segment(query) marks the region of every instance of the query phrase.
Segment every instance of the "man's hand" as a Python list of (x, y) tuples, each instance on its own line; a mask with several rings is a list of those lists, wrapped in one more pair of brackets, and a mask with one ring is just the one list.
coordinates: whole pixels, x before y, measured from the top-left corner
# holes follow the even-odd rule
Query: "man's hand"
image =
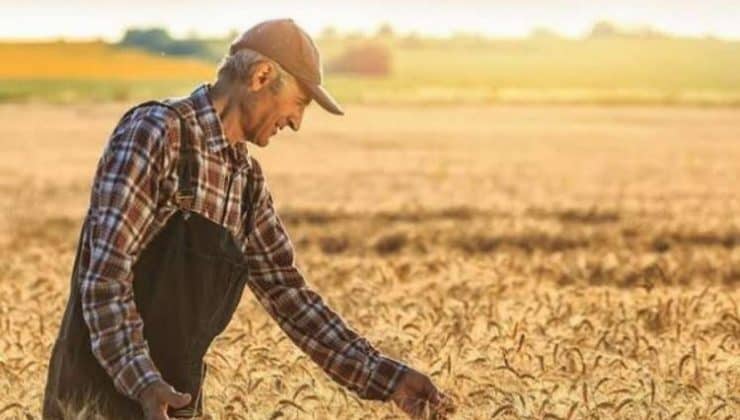
[(437, 419), (441, 420), (446, 419), (448, 415), (454, 412), (454, 404), (450, 397), (447, 396), (438, 390), (427, 376), (413, 369), (411, 369), (405, 373), (391, 397), (393, 401), (397, 405), (413, 419)]
[(178, 392), (170, 385), (163, 381), (158, 381), (147, 386), (139, 395), (139, 403), (141, 404), (144, 414), (145, 420), (169, 420), (167, 413), (168, 405), (176, 408), (180, 408), (188, 404), (192, 397), (188, 394)]

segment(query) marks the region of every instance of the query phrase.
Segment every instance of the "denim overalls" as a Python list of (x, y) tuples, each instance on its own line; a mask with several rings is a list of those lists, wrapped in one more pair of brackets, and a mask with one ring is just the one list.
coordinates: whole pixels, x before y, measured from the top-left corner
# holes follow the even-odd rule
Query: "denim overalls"
[[(223, 331), (235, 312), (247, 280), (247, 263), (244, 255), (231, 232), (226, 228), (192, 211), (191, 207), (195, 191), (192, 183), (197, 177), (197, 162), (195, 158), (194, 137), (188, 124), (178, 111), (181, 126), (181, 145), (177, 167), (179, 178), (177, 194), (178, 209), (140, 254), (133, 267), (133, 284), (136, 306), (144, 323), (144, 337), (148, 343), (151, 357), (165, 380), (178, 391), (192, 394), (191, 402), (187, 407), (169, 410), (170, 417), (196, 417), (203, 414), (202, 386), (206, 371), (203, 358), (212, 340)], [(53, 346), (43, 404), (43, 418), (62, 418), (61, 405), (73, 408), (72, 414), (84, 406), (93, 404), (106, 416), (112, 419), (140, 419), (144, 416), (139, 403), (117, 392), (112, 380), (92, 354), (89, 332), (82, 313), (78, 265), (86, 224), (82, 227), (70, 285), (70, 295), (58, 336)], [(243, 197), (251, 202), (253, 185), (251, 173)], [(248, 202), (246, 227), (252, 228), (253, 208)], [(138, 107), (158, 104), (177, 110), (169, 104), (151, 101), (132, 108), (129, 113)]]

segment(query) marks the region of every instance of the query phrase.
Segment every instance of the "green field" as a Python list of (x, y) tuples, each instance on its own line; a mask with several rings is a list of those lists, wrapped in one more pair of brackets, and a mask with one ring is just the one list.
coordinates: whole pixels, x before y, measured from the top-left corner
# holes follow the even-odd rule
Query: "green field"
[(127, 101), (148, 98), (155, 98), (184, 95), (191, 91), (197, 79), (177, 80), (149, 80), (137, 81), (110, 79), (97, 80), (93, 79), (86, 80), (61, 78), (59, 79), (8, 79), (0, 80), (0, 102), (15, 102), (38, 101), (57, 103), (71, 103), (79, 101), (86, 102)]
[[(740, 105), (740, 42), (711, 39), (661, 38), (649, 39), (615, 37), (582, 39), (523, 39), (501, 40), (469, 39), (433, 39), (410, 40), (405, 38), (365, 39), (319, 39), (325, 63), (329, 63), (344, 51), (357, 45), (368, 42), (384, 45), (390, 54), (390, 73), (383, 77), (327, 72), (327, 83), (341, 101), (352, 103), (554, 103)], [(42, 74), (35, 74), (33, 68), (26, 71), (0, 69), (0, 101), (42, 100), (46, 101), (123, 100), (185, 94), (207, 74), (200, 68), (190, 71), (170, 71), (156, 78), (109, 76), (103, 72), (76, 71), (71, 75), (61, 70), (57, 76), (52, 72), (55, 67), (68, 68), (70, 63), (58, 61), (75, 59), (55, 54)], [(226, 41), (211, 41), (208, 45), (212, 51), (225, 51)], [(0, 59), (9, 62), (6, 52), (14, 49), (8, 44), (0, 45)], [(201, 63), (215, 68), (217, 52)], [(145, 64), (155, 67), (164, 60), (180, 60), (184, 59), (156, 56), (161, 61)], [(24, 61), (23, 54), (15, 51), (12, 61)], [(118, 47), (109, 44), (108, 49), (121, 51)], [(59, 48), (82, 48), (69, 44)], [(94, 54), (102, 54), (97, 45)]]

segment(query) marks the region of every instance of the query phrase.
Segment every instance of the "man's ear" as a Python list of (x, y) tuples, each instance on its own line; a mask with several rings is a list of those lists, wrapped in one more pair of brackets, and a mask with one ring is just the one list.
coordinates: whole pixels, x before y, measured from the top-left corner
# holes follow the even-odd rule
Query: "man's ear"
[(268, 61), (260, 61), (254, 64), (253, 70), (250, 75), (248, 82), (249, 89), (255, 92), (259, 91), (264, 87), (270, 84), (277, 74), (277, 70), (273, 64)]

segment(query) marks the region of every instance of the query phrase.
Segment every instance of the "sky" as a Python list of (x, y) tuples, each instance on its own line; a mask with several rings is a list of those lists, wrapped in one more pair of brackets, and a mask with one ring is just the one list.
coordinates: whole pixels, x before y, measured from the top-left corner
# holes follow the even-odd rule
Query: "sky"
[(164, 27), (176, 36), (198, 35), (203, 36), (222, 36), (233, 30), (243, 30), (262, 20), (281, 17), (291, 17), (311, 34), (318, 34), (325, 26), (332, 26), (341, 32), (359, 31), (372, 32), (383, 22), (389, 23), (400, 33), (416, 32), (424, 35), (445, 36), (459, 32), (475, 32), (490, 36), (515, 37), (527, 35), (534, 27), (547, 27), (567, 36), (580, 36), (587, 32), (596, 21), (604, 19), (631, 25), (650, 25), (660, 30), (678, 35), (697, 36), (711, 35), (729, 39), (740, 39), (740, 0), (341, 0), (271, 0), (265, 1), (219, 0), (0, 0), (0, 39), (83, 39), (100, 38), (110, 41), (117, 41), (128, 27)]

